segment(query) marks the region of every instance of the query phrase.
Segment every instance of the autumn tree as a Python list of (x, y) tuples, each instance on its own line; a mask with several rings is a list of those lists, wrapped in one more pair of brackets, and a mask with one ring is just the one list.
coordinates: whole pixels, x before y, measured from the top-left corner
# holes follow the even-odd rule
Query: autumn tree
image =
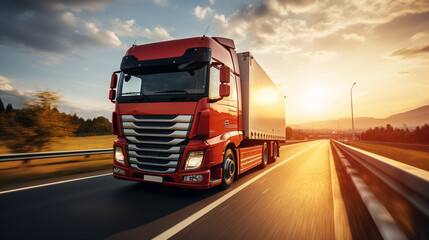
[(9, 137), (10, 141), (6, 141), (6, 145), (14, 152), (28, 152), (39, 151), (45, 146), (53, 141), (55, 137), (71, 136), (78, 126), (71, 123), (70, 118), (64, 116), (57, 110), (60, 97), (58, 93), (59, 92), (46, 90), (36, 92), (34, 98), (25, 103), (23, 109), (19, 111), (12, 111), (6, 119), (4, 130)]
[(4, 104), (3, 103), (0, 97), (0, 114), (4, 112), (5, 110)]

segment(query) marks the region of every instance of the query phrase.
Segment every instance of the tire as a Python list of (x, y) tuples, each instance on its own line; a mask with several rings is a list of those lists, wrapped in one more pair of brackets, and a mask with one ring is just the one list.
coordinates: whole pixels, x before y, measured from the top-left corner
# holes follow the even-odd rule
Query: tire
[(277, 162), (276, 161), (278, 156), (279, 156), (278, 152), (279, 154), (278, 142), (274, 142), (273, 145), (273, 155), (271, 159), (271, 163)]
[(228, 148), (225, 152), (224, 154), (222, 166), (222, 181), (221, 186), (225, 189), (229, 188), (232, 184), (237, 174), (236, 161), (235, 156), (232, 150)]
[(262, 153), (262, 157), (261, 168), (263, 169), (268, 165), (269, 159), (269, 155), (268, 146), (266, 142), (264, 142)]

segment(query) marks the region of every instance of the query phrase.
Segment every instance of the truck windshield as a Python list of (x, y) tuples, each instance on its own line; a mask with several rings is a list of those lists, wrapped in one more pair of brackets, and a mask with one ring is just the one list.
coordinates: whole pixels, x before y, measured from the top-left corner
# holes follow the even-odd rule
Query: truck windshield
[(177, 66), (173, 68), (169, 67), (163, 68), (161, 73), (159, 69), (156, 71), (146, 71), (130, 73), (122, 73), (120, 79), (120, 86), (118, 96), (125, 97), (141, 96), (150, 100), (159, 99), (159, 95), (169, 96), (176, 95), (184, 95), (191, 98), (195, 95), (205, 94), (207, 81), (208, 68), (207, 64), (196, 66)]

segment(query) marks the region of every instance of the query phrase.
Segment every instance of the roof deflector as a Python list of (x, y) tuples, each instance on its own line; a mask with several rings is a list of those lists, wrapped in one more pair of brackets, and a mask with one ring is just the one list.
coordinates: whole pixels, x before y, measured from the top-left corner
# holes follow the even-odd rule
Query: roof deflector
[(220, 44), (228, 48), (230, 48), (235, 49), (235, 45), (233, 40), (231, 39), (219, 37), (211, 37)]

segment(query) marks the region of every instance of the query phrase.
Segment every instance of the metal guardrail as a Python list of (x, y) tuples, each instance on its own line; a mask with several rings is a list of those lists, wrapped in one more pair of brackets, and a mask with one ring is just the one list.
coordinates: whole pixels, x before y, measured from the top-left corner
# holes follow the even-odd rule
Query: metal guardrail
[(0, 162), (16, 161), (29, 160), (40, 159), (53, 158), (62, 157), (83, 156), (113, 153), (113, 149), (92, 149), (90, 150), (84, 150), (68, 151), (46, 152), (28, 153), (8, 154), (0, 155)]
[(410, 202), (416, 208), (427, 217), (429, 217), (429, 172), (385, 157), (366, 151), (334, 141), (335, 146), (336, 146), (347, 153), (372, 173)]

